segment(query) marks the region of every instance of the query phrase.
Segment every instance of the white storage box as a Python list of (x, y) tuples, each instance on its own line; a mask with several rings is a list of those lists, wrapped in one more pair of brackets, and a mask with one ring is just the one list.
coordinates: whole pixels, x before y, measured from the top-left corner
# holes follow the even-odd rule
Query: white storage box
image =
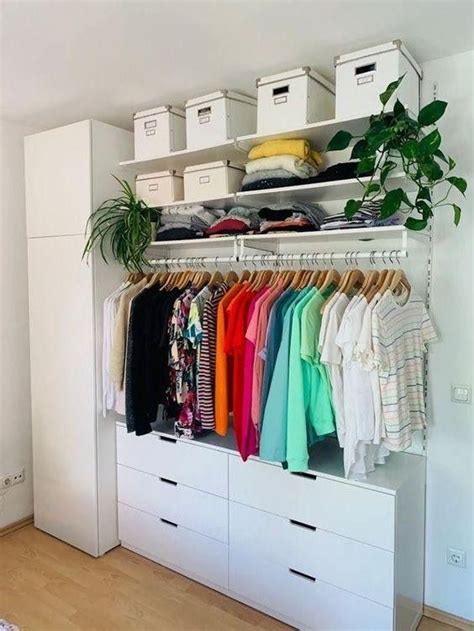
[(308, 67), (302, 67), (286, 72), (257, 79), (258, 97), (258, 114), (257, 127), (259, 135), (301, 128), (308, 124), (334, 118), (334, 85)]
[(144, 160), (166, 155), (174, 151), (185, 149), (186, 145), (186, 135), (185, 112), (179, 109), (169, 106), (163, 106), (139, 112), (134, 115), (134, 126), (135, 160)]
[(256, 119), (257, 99), (237, 92), (223, 90), (201, 97), (186, 101), (186, 121), (187, 143), (188, 149), (197, 149), (221, 144), (238, 136), (255, 133), (256, 127)]
[(335, 58), (336, 74), (336, 118), (340, 120), (360, 117), (378, 113), (382, 107), (379, 96), (391, 82), (406, 74), (398, 89), (386, 106), (386, 112), (391, 110), (397, 98), (413, 113), (417, 114), (419, 110), (420, 90), (420, 81), (422, 77), (422, 71), (420, 67), (399, 39), (395, 41), (340, 56)]
[(229, 161), (219, 161), (210, 163), (186, 167), (184, 171), (184, 188), (186, 201), (191, 202), (217, 198), (221, 196), (236, 192), (240, 190), (245, 171), (242, 165), (232, 163)]
[(136, 195), (140, 198), (150, 207), (157, 207), (183, 200), (184, 195), (183, 180), (183, 176), (179, 175), (173, 170), (166, 171), (136, 176)]

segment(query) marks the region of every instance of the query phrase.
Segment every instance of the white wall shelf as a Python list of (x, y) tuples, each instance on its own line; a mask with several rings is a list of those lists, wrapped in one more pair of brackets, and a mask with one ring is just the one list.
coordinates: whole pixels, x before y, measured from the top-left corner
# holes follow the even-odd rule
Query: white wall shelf
[(247, 153), (253, 147), (268, 140), (296, 138), (303, 138), (310, 141), (314, 149), (324, 150), (328, 142), (336, 132), (342, 129), (349, 131), (354, 135), (359, 135), (366, 129), (368, 122), (368, 117), (343, 120), (333, 119), (307, 125), (301, 128), (284, 131), (268, 135), (256, 134), (238, 137), (220, 145), (194, 150), (185, 149), (151, 159), (145, 160), (130, 160), (119, 163), (121, 166), (130, 168), (136, 174), (147, 173), (173, 169), (181, 171), (187, 166), (206, 163), (219, 160), (229, 160), (239, 163), (245, 163), (247, 159)]
[[(268, 204), (283, 202), (323, 202), (343, 200), (361, 197), (363, 190), (360, 182), (366, 183), (371, 179), (368, 177), (356, 178), (311, 184), (303, 184), (295, 186), (280, 187), (269, 189), (249, 191), (242, 191), (215, 198), (199, 201), (182, 200), (168, 205), (169, 206), (182, 206), (198, 204), (211, 208), (218, 208), (228, 210), (238, 205), (261, 207)], [(407, 179), (404, 172), (394, 174), (385, 182), (388, 189), (400, 187), (407, 192), (415, 190), (413, 182)], [(373, 179), (377, 182), (378, 178)]]
[(151, 159), (145, 160), (131, 160), (120, 162), (120, 166), (129, 168), (136, 174), (156, 172), (172, 169), (182, 172), (186, 166), (206, 163), (223, 160), (230, 160), (237, 163), (243, 163), (247, 161), (247, 158), (245, 150), (238, 148), (234, 139), (220, 145), (195, 150), (185, 149)]

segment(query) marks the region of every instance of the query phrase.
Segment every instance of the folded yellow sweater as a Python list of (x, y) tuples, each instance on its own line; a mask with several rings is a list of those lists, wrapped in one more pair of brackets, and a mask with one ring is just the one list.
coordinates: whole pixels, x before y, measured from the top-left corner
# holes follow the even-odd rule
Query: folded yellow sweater
[(267, 141), (252, 148), (248, 155), (249, 160), (270, 157), (277, 155), (294, 155), (301, 159), (310, 161), (312, 159), (318, 166), (322, 164), (322, 158), (318, 151), (312, 151), (308, 140), (302, 139), (278, 139)]

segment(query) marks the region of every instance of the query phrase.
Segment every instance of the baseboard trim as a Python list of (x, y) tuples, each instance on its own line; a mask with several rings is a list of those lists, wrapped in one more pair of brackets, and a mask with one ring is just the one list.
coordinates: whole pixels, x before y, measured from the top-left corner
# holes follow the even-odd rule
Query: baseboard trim
[(32, 515), (11, 524), (0, 529), (0, 538), (15, 531), (34, 523), (34, 519), (33, 515)]
[(425, 605), (423, 610), (424, 616), (435, 620), (439, 622), (453, 626), (462, 631), (474, 631), (474, 623), (468, 620), (443, 611), (436, 608)]

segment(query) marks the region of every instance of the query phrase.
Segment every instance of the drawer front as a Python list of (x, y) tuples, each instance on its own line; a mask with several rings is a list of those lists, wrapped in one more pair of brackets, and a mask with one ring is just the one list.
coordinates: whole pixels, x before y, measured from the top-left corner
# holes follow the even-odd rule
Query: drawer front
[(394, 581), (394, 557), (393, 553), (317, 528), (311, 525), (291, 520), (242, 505), (230, 501), (230, 543), (232, 547), (248, 551), (252, 555), (261, 557), (286, 568), (293, 567), (320, 580), (386, 606), (393, 607)]
[(197, 576), (217, 586), (228, 588), (228, 546), (222, 543), (190, 531), (184, 528), (167, 523), (149, 514), (119, 503), (118, 505), (119, 535), (122, 545), (140, 550), (143, 554), (161, 562), (166, 565), (170, 565)]
[(128, 434), (125, 427), (117, 425), (117, 463), (160, 477), (163, 477), (194, 488), (223, 497), (228, 497), (228, 456), (224, 453), (171, 437), (153, 434), (138, 437), (132, 434)]
[(117, 474), (118, 494), (119, 502), (161, 518), (167, 519), (184, 527), (225, 543), (228, 543), (228, 500), (211, 494), (188, 487), (169, 479), (156, 477), (118, 464)]
[(279, 467), (254, 460), (244, 463), (235, 456), (229, 456), (229, 496), (231, 500), (304, 523), (391, 551), (394, 549), (395, 497), (346, 483), (329, 480), (313, 474), (291, 474)]
[(307, 628), (324, 631), (353, 631), (357, 629), (365, 631), (387, 631), (393, 629), (393, 613), (392, 609), (342, 590), (306, 575), (295, 568), (287, 568), (274, 564), (231, 545), (229, 565), (229, 589), (234, 592), (256, 603), (260, 603), (281, 616), (298, 622)]

